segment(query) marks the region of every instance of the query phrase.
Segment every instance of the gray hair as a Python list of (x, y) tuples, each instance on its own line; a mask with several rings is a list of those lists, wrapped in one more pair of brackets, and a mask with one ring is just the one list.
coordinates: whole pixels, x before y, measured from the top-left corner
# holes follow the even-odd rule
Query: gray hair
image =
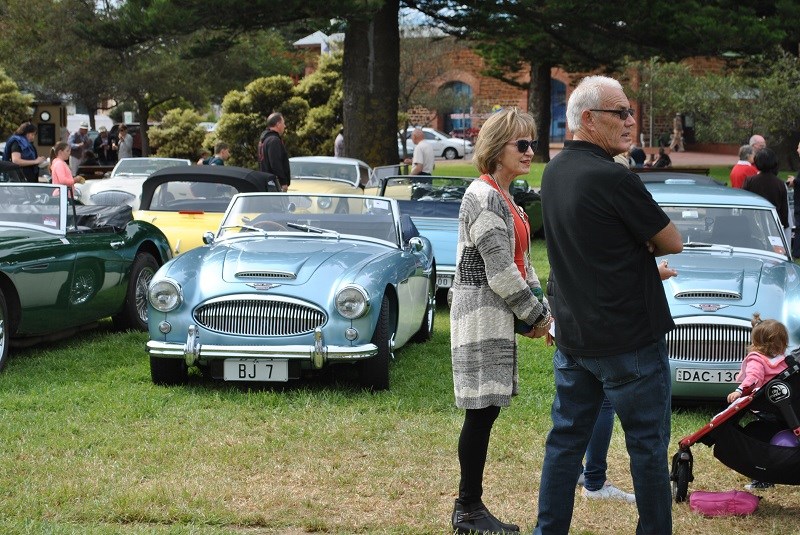
[(589, 109), (598, 108), (602, 107), (603, 93), (603, 89), (611, 89), (622, 90), (621, 84), (616, 80), (606, 76), (594, 75), (583, 78), (570, 96), (567, 104), (566, 115), (569, 131), (575, 133), (581, 126), (581, 118), (582, 112)]
[(753, 147), (751, 145), (747, 144), (748, 145), (742, 145), (739, 150), (739, 160), (743, 161), (748, 159), (748, 157), (752, 155), (753, 151)]

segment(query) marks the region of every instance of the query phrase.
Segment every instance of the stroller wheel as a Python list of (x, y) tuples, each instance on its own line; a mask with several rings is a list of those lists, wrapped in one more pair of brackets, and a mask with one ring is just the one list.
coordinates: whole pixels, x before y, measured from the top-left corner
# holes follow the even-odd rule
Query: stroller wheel
[(688, 487), (690, 476), (690, 466), (688, 462), (681, 462), (677, 465), (676, 478), (673, 482), (673, 490), (676, 503), (685, 502), (688, 492)]

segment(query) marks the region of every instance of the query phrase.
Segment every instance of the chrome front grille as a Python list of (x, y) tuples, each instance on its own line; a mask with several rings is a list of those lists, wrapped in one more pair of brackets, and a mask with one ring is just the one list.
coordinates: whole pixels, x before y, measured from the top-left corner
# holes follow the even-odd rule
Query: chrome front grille
[(326, 322), (326, 314), (321, 310), (303, 301), (282, 297), (245, 295), (247, 296), (232, 296), (211, 300), (198, 307), (194, 313), (194, 318), (198, 325), (213, 331), (226, 334), (249, 336), (289, 336), (310, 333)]
[(750, 339), (751, 328), (737, 325), (692, 323), (694, 324), (678, 324), (674, 330), (667, 334), (668, 353), (671, 359), (675, 360), (711, 363), (740, 363), (746, 354)]

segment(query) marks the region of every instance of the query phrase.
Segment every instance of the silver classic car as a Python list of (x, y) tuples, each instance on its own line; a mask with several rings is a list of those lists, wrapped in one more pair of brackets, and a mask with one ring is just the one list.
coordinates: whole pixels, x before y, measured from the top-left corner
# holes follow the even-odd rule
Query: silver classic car
[[(244, 193), (233, 197), (216, 234), (206, 234), (207, 245), (185, 252), (157, 272), (149, 289), (149, 340), (147, 344), (153, 382), (160, 384), (186, 383), (188, 367), (196, 367), (213, 378), (229, 381), (286, 381), (300, 378), (333, 363), (356, 364), (362, 386), (373, 390), (389, 388), (389, 364), (394, 351), (410, 340), (427, 341), (432, 335), (435, 306), (436, 273), (431, 243), (420, 235), (409, 217), (400, 215), (396, 200), (362, 195), (309, 195), (286, 193)], [(345, 204), (347, 212), (336, 210)]]
[(663, 282), (676, 328), (667, 337), (674, 399), (723, 400), (738, 385), (738, 372), (750, 341), (752, 313), (758, 312), (763, 319), (775, 319), (786, 325), (790, 336), (790, 350), (800, 344), (800, 267), (792, 262), (787, 244), (774, 205), (752, 193), (715, 184), (706, 177), (675, 177), (651, 182), (645, 179), (645, 185), (679, 230), (684, 240), (684, 252), (664, 257), (679, 275)]

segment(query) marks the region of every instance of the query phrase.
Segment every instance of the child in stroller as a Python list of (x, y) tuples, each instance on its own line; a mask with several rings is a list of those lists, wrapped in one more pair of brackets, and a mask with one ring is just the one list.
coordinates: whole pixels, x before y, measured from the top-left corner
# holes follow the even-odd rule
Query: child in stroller
[[(755, 313), (752, 320), (751, 344), (748, 355), (743, 360), (739, 376), (741, 384), (727, 396), (728, 403), (732, 403), (743, 395), (751, 393), (754, 389), (762, 387), (781, 372), (787, 368), (785, 361), (785, 353), (788, 346), (788, 332), (785, 326), (776, 320), (761, 320), (759, 313)], [(745, 488), (750, 489), (768, 488), (775, 485), (771, 482), (754, 480)]]
[[(742, 364), (740, 388), (730, 394), (731, 405), (715, 416), (703, 428), (680, 440), (678, 452), (673, 456), (671, 474), (677, 503), (687, 498), (688, 483), (692, 481), (693, 460), (690, 448), (697, 441), (714, 448), (713, 455), (728, 467), (754, 480), (747, 488), (766, 488), (776, 483), (796, 485), (800, 484), (800, 384), (800, 347), (785, 357), (781, 357), (788, 345), (788, 332), (779, 322), (768, 320), (761, 323), (756, 315), (751, 336), (751, 350), (761, 353), (764, 357), (751, 357), (752, 351)], [(793, 437), (791, 448), (771, 443), (771, 439), (779, 433)]]

